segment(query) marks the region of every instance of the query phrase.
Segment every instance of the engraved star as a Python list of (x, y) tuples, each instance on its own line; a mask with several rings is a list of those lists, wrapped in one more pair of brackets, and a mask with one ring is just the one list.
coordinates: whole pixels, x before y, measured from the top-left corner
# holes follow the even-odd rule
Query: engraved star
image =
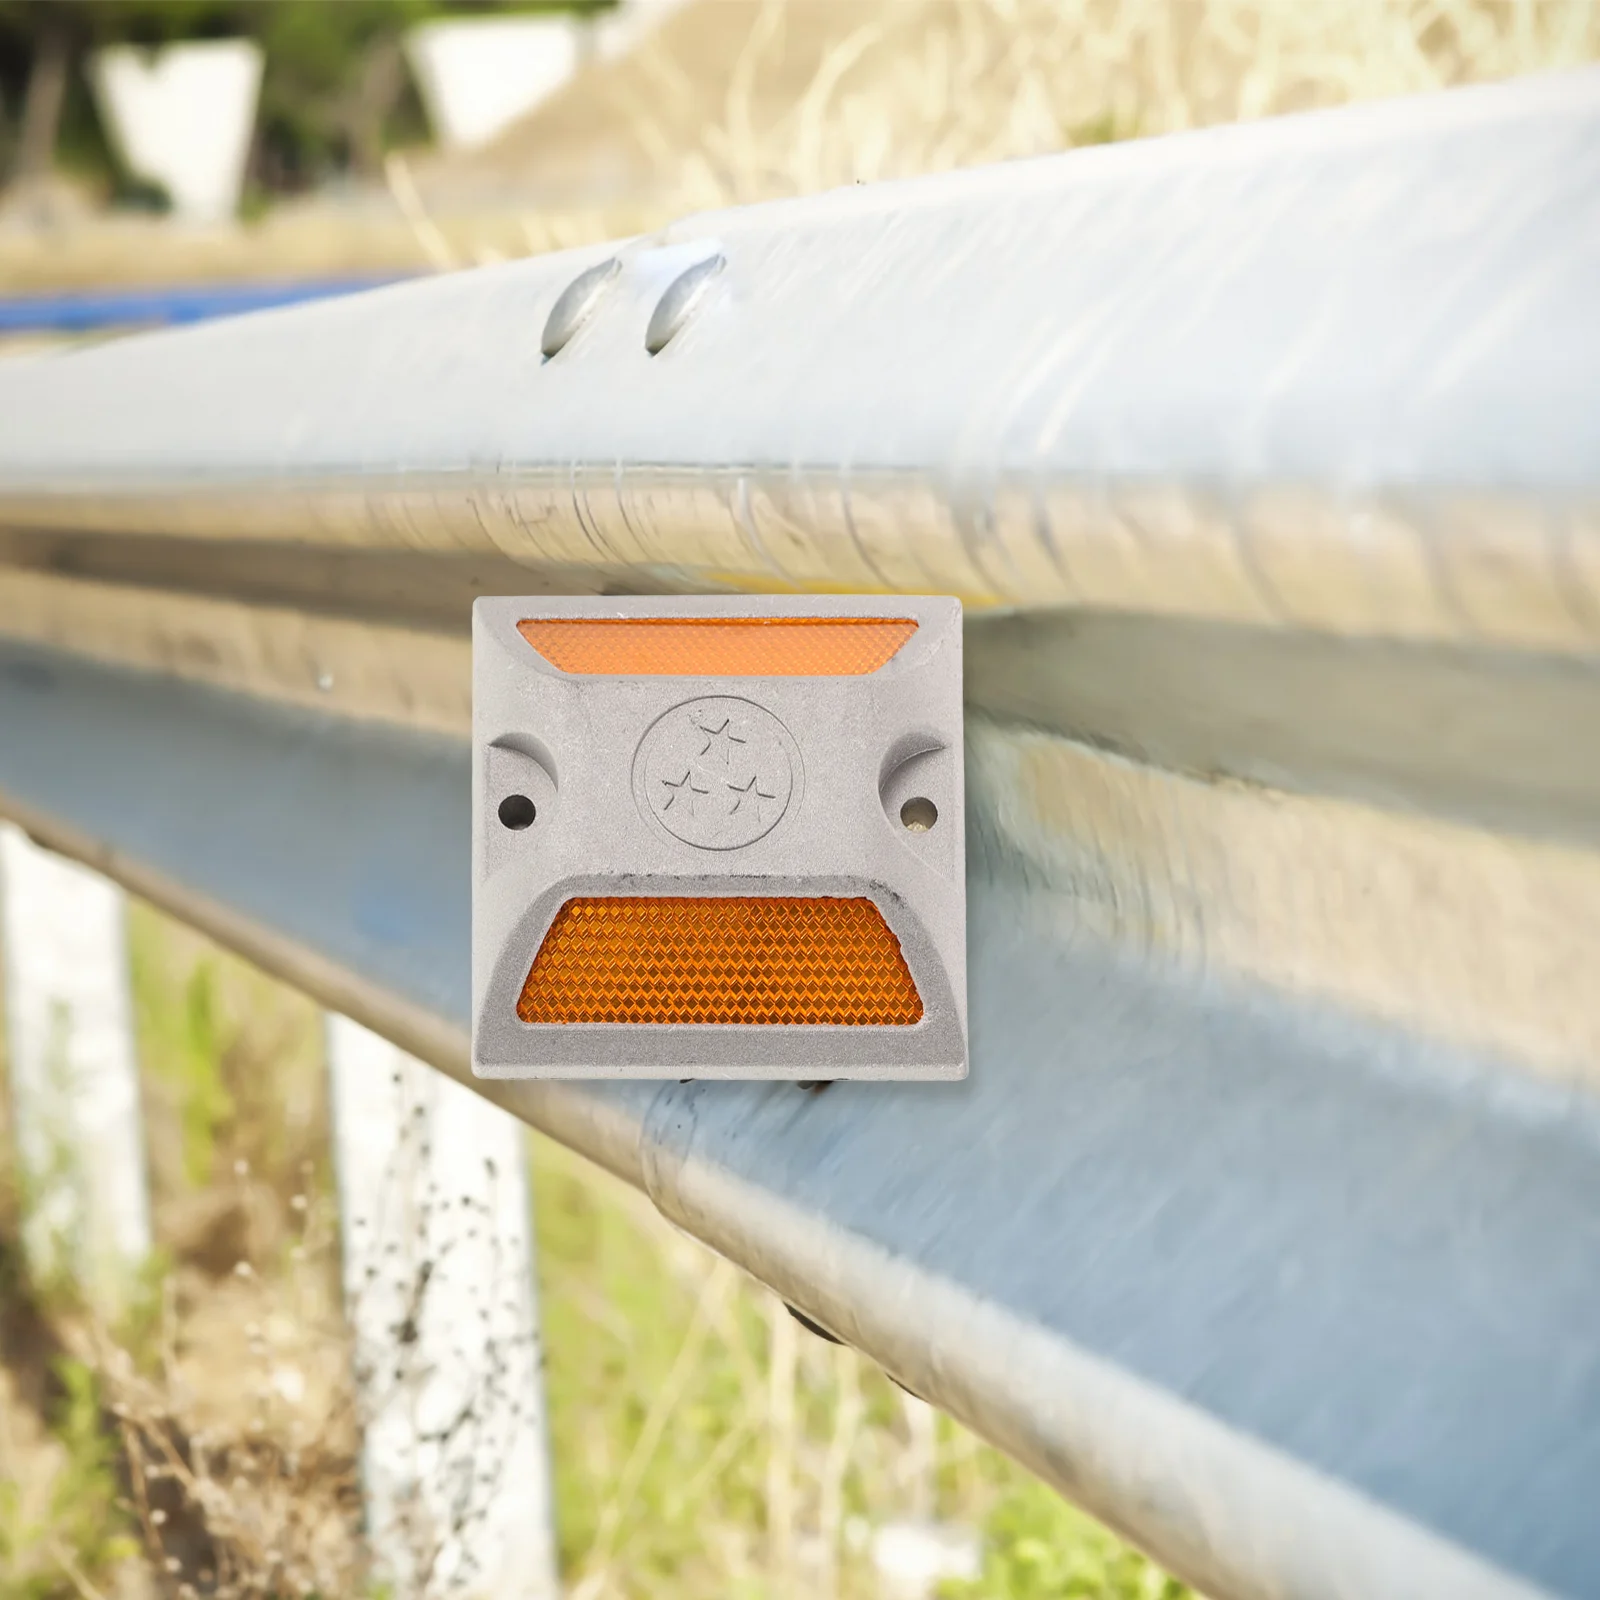
[(732, 731), (729, 717), (724, 716), (720, 723), (713, 724), (695, 718), (691, 719), (693, 726), (706, 738), (700, 752), (702, 758), (713, 754), (726, 767), (730, 765), (735, 745), (743, 745), (748, 742), (744, 737)]
[(683, 810), (692, 818), (695, 814), (695, 797), (710, 794), (710, 788), (696, 780), (691, 770), (687, 769), (679, 780), (663, 778), (659, 781), (671, 792), (662, 807), (663, 814), (681, 801)]
[(726, 787), (736, 795), (728, 815), (736, 814), (747, 799), (759, 820), (761, 800), (777, 800), (777, 794), (762, 787), (756, 775), (752, 775), (748, 782), (742, 785), (727, 780)]

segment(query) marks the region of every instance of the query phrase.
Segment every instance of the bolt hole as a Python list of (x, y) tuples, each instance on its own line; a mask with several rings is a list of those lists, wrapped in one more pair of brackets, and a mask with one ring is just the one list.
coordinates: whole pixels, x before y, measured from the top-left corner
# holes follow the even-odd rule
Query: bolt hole
[(537, 809), (532, 799), (523, 794), (512, 794), (503, 799), (498, 808), (499, 821), (508, 829), (521, 830), (531, 826), (537, 815)]
[(926, 832), (933, 828), (938, 819), (938, 811), (933, 802), (925, 797), (916, 797), (906, 800), (900, 810), (900, 817), (903, 825), (909, 832)]

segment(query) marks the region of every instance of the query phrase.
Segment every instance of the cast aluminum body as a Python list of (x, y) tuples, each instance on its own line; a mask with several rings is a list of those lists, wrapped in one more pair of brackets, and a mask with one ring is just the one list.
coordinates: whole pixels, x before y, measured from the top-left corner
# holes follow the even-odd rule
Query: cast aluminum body
[[(483, 1076), (960, 1078), (967, 1071), (961, 603), (938, 597), (689, 597), (651, 601), (547, 597), (481, 598), (474, 606), (474, 1071)], [(519, 994), (551, 920), (571, 897), (618, 896), (834, 896), (871, 898), (897, 939), (923, 1003), (915, 1025), (523, 1023), (515, 1013)], [(523, 619), (713, 618), (821, 619), (912, 618), (917, 629), (877, 671), (834, 676), (577, 675), (558, 670), (517, 631)], [(535, 802), (533, 824), (509, 829), (499, 819), (500, 804), (518, 794)], [(932, 801), (938, 819), (926, 830), (906, 827), (901, 807), (917, 797)]]

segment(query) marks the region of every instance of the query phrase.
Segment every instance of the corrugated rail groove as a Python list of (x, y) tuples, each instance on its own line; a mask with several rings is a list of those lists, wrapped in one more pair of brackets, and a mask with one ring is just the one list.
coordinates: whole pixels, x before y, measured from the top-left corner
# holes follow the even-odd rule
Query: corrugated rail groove
[(494, 1084), (490, 1097), (646, 1190), (664, 1213), (1217, 1597), (1600, 1595), (1600, 197), (1600, 76), (1579, 74), (1212, 131), (686, 219), (661, 234), (0, 367), (0, 810), (459, 1077), (467, 1073), (468, 601), (476, 592), (766, 589), (957, 593), (966, 599), (972, 1075), (964, 1085)]

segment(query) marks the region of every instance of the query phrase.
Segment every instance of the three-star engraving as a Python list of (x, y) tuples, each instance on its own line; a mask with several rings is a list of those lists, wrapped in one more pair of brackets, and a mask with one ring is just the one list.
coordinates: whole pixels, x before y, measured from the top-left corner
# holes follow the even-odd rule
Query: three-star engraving
[(642, 744), (636, 794), (641, 803), (668, 832), (699, 849), (729, 849), (751, 844), (771, 831), (787, 813), (796, 787), (790, 736), (766, 708), (731, 697), (710, 697), (674, 709), (655, 722)]
[[(759, 772), (745, 768), (749, 775), (720, 777), (705, 768), (721, 767), (732, 774), (736, 757), (744, 757), (749, 741), (727, 714), (715, 717), (705, 713), (691, 713), (689, 723), (701, 739), (697, 762), (675, 778), (662, 776), (659, 783), (667, 792), (661, 806), (662, 815), (676, 806), (681, 815), (697, 816), (702, 799), (730, 817), (744, 809), (758, 822), (763, 820), (760, 802), (778, 800), (777, 786), (763, 780)], [(708, 799), (715, 791), (718, 801)]]

